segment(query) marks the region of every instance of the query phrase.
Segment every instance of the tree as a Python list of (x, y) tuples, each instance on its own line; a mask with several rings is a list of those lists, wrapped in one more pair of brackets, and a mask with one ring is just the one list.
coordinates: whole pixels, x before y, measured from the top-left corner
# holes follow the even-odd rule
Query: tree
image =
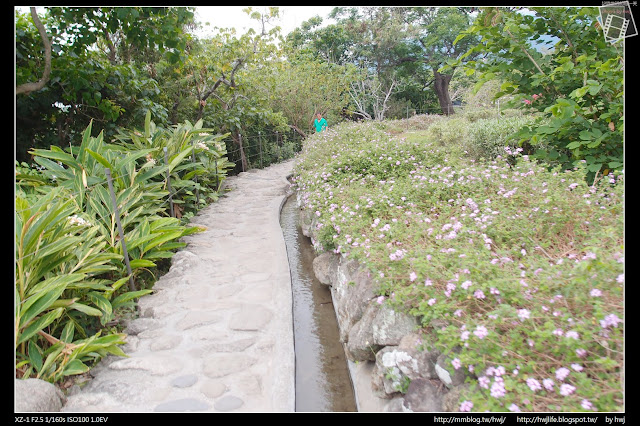
[[(47, 147), (51, 145), (68, 146), (92, 120), (101, 124), (108, 135), (115, 132), (117, 125), (141, 124), (148, 109), (159, 119), (166, 118), (167, 112), (158, 102), (159, 89), (155, 78), (155, 61), (163, 58), (168, 61), (181, 59), (184, 44), (188, 38), (185, 29), (193, 19), (193, 13), (187, 8), (47, 8), (39, 20), (47, 31), (51, 47), (51, 72), (46, 83), (37, 91), (16, 92), (16, 155), (18, 160), (26, 160), (28, 148)], [(16, 82), (18, 87), (37, 79), (36, 75), (43, 67), (45, 53), (36, 26), (16, 10)]]
[(180, 114), (195, 120), (203, 120), (206, 126), (218, 129), (223, 133), (230, 133), (239, 154), (242, 171), (248, 168), (248, 162), (242, 137), (242, 129), (256, 122), (281, 124), (282, 118), (272, 111), (268, 105), (256, 93), (253, 75), (270, 67), (269, 62), (277, 59), (279, 54), (274, 42), (279, 36), (279, 26), (267, 31), (267, 25), (277, 20), (279, 16), (278, 7), (270, 7), (261, 12), (248, 8), (243, 10), (252, 18), (260, 21), (261, 27), (259, 33), (252, 29), (241, 35), (237, 36), (234, 29), (220, 29), (216, 35), (206, 40), (199, 40), (190, 46), (189, 56), (185, 63), (172, 69), (173, 76), (177, 77), (178, 85), (173, 84), (170, 77), (167, 83), (171, 88), (175, 100), (173, 104), (176, 110), (180, 107)]
[(343, 108), (349, 104), (349, 88), (356, 75), (354, 66), (344, 66), (319, 60), (303, 53), (294, 58), (279, 62), (277, 67), (262, 71), (261, 75), (262, 85), (262, 96), (266, 97), (274, 110), (279, 111), (286, 117), (290, 127), (305, 138), (316, 114), (320, 113), (326, 116), (329, 122), (336, 122)]
[[(624, 60), (621, 48), (606, 41), (597, 21), (599, 11), (596, 7), (536, 8), (525, 9), (485, 8), (469, 31), (460, 35), (458, 41), (470, 36), (481, 36), (483, 40), (468, 51), (469, 55), (486, 52), (483, 61), (469, 61), (466, 67), (480, 75), (480, 84), (500, 77), (504, 82), (497, 97), (509, 94), (524, 108), (536, 111), (542, 116), (536, 125), (523, 129), (520, 134), (522, 144), (528, 144), (537, 157), (566, 168), (575, 167), (585, 161), (590, 179), (623, 167), (624, 82), (623, 77)], [(540, 50), (539, 45), (551, 45), (552, 49)], [(542, 149), (534, 150), (540, 146), (548, 146), (552, 149)]]
[(23, 83), (18, 86), (15, 91), (16, 95), (26, 93), (28, 93), (42, 89), (47, 82), (48, 82), (51, 70), (51, 43), (47, 35), (44, 27), (37, 15), (35, 7), (30, 7), (30, 13), (34, 23), (41, 37), (44, 49), (44, 68), (42, 76), (37, 82), (33, 82)]
[(409, 25), (408, 34), (414, 36), (407, 40), (407, 56), (400, 59), (399, 63), (406, 63), (417, 62), (419, 65), (417, 69), (418, 73), (422, 78), (427, 79), (426, 73), (431, 73), (431, 82), (438, 99), (441, 110), (445, 115), (454, 114), (453, 104), (449, 93), (449, 88), (455, 67), (448, 67), (445, 72), (442, 67), (448, 63), (461, 57), (475, 41), (472, 37), (461, 43), (454, 43), (460, 32), (466, 30), (470, 24), (469, 10), (463, 8), (433, 7), (413, 7), (404, 9), (405, 22)]

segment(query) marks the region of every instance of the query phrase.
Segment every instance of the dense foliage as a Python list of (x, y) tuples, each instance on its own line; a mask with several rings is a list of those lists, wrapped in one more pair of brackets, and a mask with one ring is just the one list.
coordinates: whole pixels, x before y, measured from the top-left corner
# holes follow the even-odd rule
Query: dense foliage
[[(224, 147), (210, 129), (203, 129), (201, 122), (192, 125), (188, 122), (171, 129), (157, 128), (147, 115), (145, 130), (122, 131), (118, 143), (107, 143), (101, 132), (98, 137), (91, 137), (91, 125), (86, 129), (79, 147), (32, 150), (36, 165), (20, 164), (16, 167), (15, 254), (16, 261), (15, 324), (16, 370), (19, 377), (37, 377), (54, 382), (86, 371), (107, 353), (123, 355), (118, 346), (125, 341), (116, 326), (123, 315), (132, 315), (135, 299), (149, 293), (163, 260), (171, 258), (174, 252), (186, 244), (178, 239), (199, 230), (183, 224), (179, 217), (189, 217), (203, 205), (216, 200), (219, 186), (231, 164), (226, 161)], [(113, 204), (106, 170), (111, 176), (117, 211)], [(117, 224), (119, 219), (123, 231), (124, 245)]]
[[(522, 142), (531, 147), (530, 151), (535, 157), (568, 168), (586, 160), (589, 179), (623, 168), (623, 121), (624, 84), (623, 77), (624, 58), (621, 45), (606, 42), (596, 18), (600, 15), (597, 7), (531, 8), (527, 14), (523, 9), (488, 8), (482, 12), (469, 30), (461, 33), (457, 40), (463, 40), (470, 36), (482, 36), (481, 42), (467, 52), (461, 59), (468, 55), (482, 53), (484, 59), (466, 62), (470, 73), (480, 73), (480, 83), (498, 78), (505, 82), (497, 96), (512, 95), (514, 103), (521, 103), (524, 107), (544, 113), (538, 122), (523, 129), (520, 135)], [(547, 51), (537, 48), (537, 45), (550, 46)]]
[(308, 140), (297, 162), (294, 178), (304, 208), (313, 213), (312, 230), (317, 251), (333, 251), (361, 261), (377, 279), (378, 301), (417, 316), (422, 324), (423, 345), (448, 354), (451, 372), (462, 368), (468, 377), (469, 389), (461, 397), (459, 411), (620, 411), (623, 406), (623, 297), (624, 281), (623, 174), (614, 173), (590, 187), (585, 181), (586, 164), (569, 170), (545, 168), (512, 145), (502, 146), (502, 154), (477, 159), (466, 149), (478, 139), (442, 144), (430, 127), (456, 125), (457, 118), (428, 120), (427, 130), (399, 132), (397, 127), (371, 124), (344, 125)]

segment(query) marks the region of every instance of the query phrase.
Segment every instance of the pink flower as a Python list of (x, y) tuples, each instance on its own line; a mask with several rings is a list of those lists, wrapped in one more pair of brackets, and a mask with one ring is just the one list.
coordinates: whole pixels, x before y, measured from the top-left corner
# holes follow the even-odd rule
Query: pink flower
[(539, 381), (533, 378), (530, 378), (526, 380), (526, 384), (528, 385), (531, 390), (535, 392), (542, 389), (542, 388)]
[(524, 103), (528, 105), (532, 104), (531, 103), (531, 101), (527, 99), (523, 100)]
[(505, 396), (506, 392), (506, 390), (504, 386), (504, 383), (502, 379), (497, 378), (495, 382), (493, 384), (490, 392), (491, 396), (495, 398), (499, 398)]
[(474, 332), (473, 332), (477, 337), (481, 339), (485, 338), (488, 334), (488, 330), (483, 326), (478, 326)]
[(415, 272), (411, 272), (410, 275), (410, 280), (411, 282), (415, 281), (416, 277), (417, 279), (417, 274)]
[(523, 322), (526, 318), (527, 320), (530, 316), (530, 311), (529, 311), (526, 309), (522, 309), (518, 310), (518, 316)]
[(568, 376), (570, 372), (571, 371), (564, 367), (560, 367), (562, 368), (557, 369), (555, 374), (557, 379), (562, 381), (563, 380)]
[(488, 389), (490, 381), (490, 379), (489, 378), (485, 376), (481, 376), (478, 380), (479, 386), (485, 389)]
[(573, 386), (568, 384), (562, 384), (560, 388), (560, 391), (561, 395), (566, 396), (571, 395), (576, 389), (577, 388)]
[(466, 400), (462, 402), (459, 409), (460, 412), (470, 412), (473, 406), (473, 403), (470, 401)]
[(581, 403), (582, 408), (589, 410), (589, 409), (593, 409), (593, 405), (592, 404), (589, 400), (585, 399), (583, 399)]
[(456, 358), (451, 362), (453, 366), (456, 370), (460, 368), (461, 367), (461, 363), (459, 359), (457, 358)]
[(617, 327), (618, 323), (622, 322), (622, 320), (614, 314), (611, 314), (607, 316), (606, 315), (605, 319), (600, 321), (602, 328), (607, 328), (611, 326), (616, 327)]

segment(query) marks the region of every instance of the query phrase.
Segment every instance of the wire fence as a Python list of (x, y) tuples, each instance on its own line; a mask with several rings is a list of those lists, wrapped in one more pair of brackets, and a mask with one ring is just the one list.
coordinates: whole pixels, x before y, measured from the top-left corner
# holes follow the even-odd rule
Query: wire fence
[[(224, 139), (227, 149), (227, 157), (229, 161), (235, 164), (232, 174), (236, 174), (254, 168), (263, 168), (275, 163), (291, 158), (301, 149), (303, 136), (292, 130), (288, 132), (269, 131), (271, 132), (258, 132), (250, 134), (241, 132), (237, 134), (236, 138), (231, 137)], [(242, 160), (243, 154), (246, 161), (246, 166)]]

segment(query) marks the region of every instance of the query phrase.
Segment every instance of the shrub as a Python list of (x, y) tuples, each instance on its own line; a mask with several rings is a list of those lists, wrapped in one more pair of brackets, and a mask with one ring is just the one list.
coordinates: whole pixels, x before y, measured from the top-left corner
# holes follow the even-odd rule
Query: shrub
[(126, 296), (111, 298), (126, 279), (115, 281), (100, 278), (105, 274), (116, 269), (112, 262), (118, 255), (105, 251), (106, 241), (94, 224), (84, 220), (68, 191), (61, 188), (54, 188), (32, 203), (20, 195), (16, 196), (16, 256), (15, 327), (16, 369), (19, 376), (24, 377), (34, 376), (51, 381), (56, 381), (66, 376), (87, 372), (91, 363), (108, 353), (123, 354), (115, 345), (124, 343), (122, 334), (113, 333), (100, 337), (99, 324), (105, 325), (114, 309), (126, 301), (146, 293), (146, 291), (130, 293)]
[(428, 137), (434, 142), (442, 146), (446, 146), (450, 145), (463, 143), (466, 139), (468, 134), (469, 122), (465, 117), (451, 116), (450, 117), (433, 123), (427, 130)]
[[(524, 126), (532, 124), (536, 119), (532, 116), (523, 116), (499, 117), (479, 120), (470, 124), (468, 129), (467, 138), (465, 145), (472, 157), (478, 159), (482, 157), (492, 160), (499, 156), (507, 156), (511, 152), (515, 152), (519, 147), (518, 140), (515, 135)], [(506, 146), (509, 150), (505, 151)]]

